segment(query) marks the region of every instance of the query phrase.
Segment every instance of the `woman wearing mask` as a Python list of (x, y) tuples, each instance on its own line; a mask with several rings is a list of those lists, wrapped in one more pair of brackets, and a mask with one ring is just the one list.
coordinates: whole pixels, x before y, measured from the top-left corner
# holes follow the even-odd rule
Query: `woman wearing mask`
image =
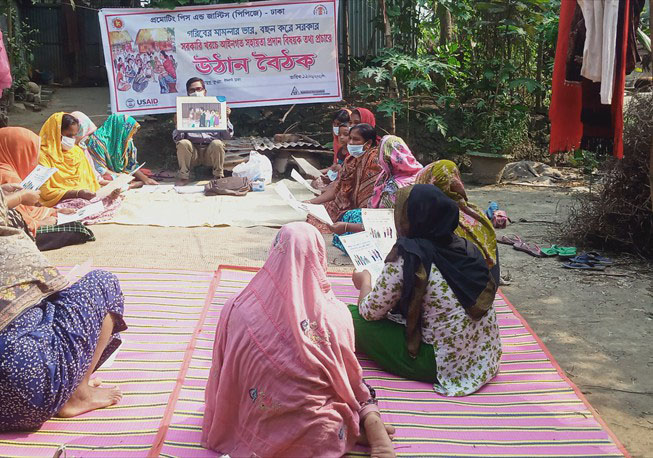
[(339, 149), (335, 157), (338, 157), (337, 162), (330, 167), (321, 171), (324, 175), (312, 181), (312, 185), (314, 188), (324, 192), (328, 186), (334, 186), (345, 159), (348, 155), (347, 147), (349, 140), (349, 126), (343, 125), (338, 127), (338, 139)]
[[(322, 195), (316, 197), (309, 202), (315, 204), (324, 204), (332, 220), (337, 221), (349, 210), (368, 207), (369, 200), (373, 193), (374, 185), (382, 170), (378, 160), (378, 147), (376, 130), (370, 124), (360, 124), (349, 129), (349, 139), (347, 147), (349, 155), (344, 163), (335, 186), (328, 187)], [(328, 227), (309, 216), (309, 222), (325, 233), (330, 232)]]
[[(397, 190), (414, 183), (423, 166), (418, 162), (403, 139), (396, 136), (388, 135), (382, 138), (379, 150), (379, 163), (383, 172), (378, 176), (370, 202), (369, 208), (394, 208)], [(354, 209), (345, 213), (339, 222), (329, 227), (334, 232), (333, 243), (340, 250), (345, 251), (339, 237), (350, 233), (361, 232), (365, 230), (362, 221), (362, 214), (361, 209)]]

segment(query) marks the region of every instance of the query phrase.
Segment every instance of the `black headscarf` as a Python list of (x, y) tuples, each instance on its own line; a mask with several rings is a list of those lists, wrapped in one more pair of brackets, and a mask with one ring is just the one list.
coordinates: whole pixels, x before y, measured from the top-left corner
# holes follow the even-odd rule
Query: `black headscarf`
[(472, 243), (454, 234), (459, 222), (459, 212), (458, 205), (433, 184), (418, 184), (409, 189), (405, 188), (399, 191), (409, 192), (408, 198), (397, 195), (396, 219), (401, 226), (406, 227), (401, 219), (406, 217), (408, 224), (408, 233), (397, 239), (395, 256), (400, 255), (403, 259), (403, 289), (397, 309), (407, 320), (407, 338), (410, 354), (416, 354), (419, 344), (417, 336), (421, 339), (421, 304), (425, 293), (431, 266), (435, 265), (463, 307), (470, 316), (477, 319), (483, 316), (491, 306), (496, 292), (496, 286), (491, 276), (486, 262), (480, 250)]

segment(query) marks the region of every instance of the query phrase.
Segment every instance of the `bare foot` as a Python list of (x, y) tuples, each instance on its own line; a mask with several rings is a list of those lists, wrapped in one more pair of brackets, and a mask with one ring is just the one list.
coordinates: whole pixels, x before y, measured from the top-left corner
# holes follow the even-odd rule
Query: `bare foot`
[(370, 447), (370, 456), (373, 458), (395, 458), (396, 454), (389, 434), (394, 434), (394, 428), (390, 425), (385, 425), (378, 414), (372, 413), (365, 418), (363, 428)]
[(183, 186), (187, 185), (190, 181), (189, 179), (178, 179), (175, 183), (176, 186)]
[[(369, 440), (368, 440), (366, 432), (364, 428), (361, 428), (361, 434), (358, 438), (356, 442), (361, 445), (368, 446), (370, 446)], [(384, 424), (385, 429), (390, 439), (393, 439), (394, 435), (396, 431), (394, 426), (389, 424)]]
[(117, 403), (121, 400), (122, 396), (120, 389), (116, 387), (108, 388), (100, 388), (82, 384), (77, 389), (69, 400), (64, 405), (57, 414), (58, 417), (67, 418), (73, 417), (94, 410), (103, 408)]
[(88, 383), (89, 386), (94, 387), (99, 387), (102, 385), (103, 381), (98, 377), (95, 378), (91, 379), (90, 379)]
[(135, 189), (142, 188), (144, 185), (145, 184), (141, 181), (135, 180), (129, 184), (129, 189)]

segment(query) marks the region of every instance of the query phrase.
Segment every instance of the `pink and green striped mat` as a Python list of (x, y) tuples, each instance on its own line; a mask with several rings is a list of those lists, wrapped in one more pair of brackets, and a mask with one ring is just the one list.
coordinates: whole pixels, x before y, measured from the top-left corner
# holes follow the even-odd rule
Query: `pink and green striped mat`
[[(255, 273), (254, 269), (224, 266), (214, 273), (177, 270), (111, 269), (120, 279), (126, 299), (126, 320), (130, 328), (124, 333), (125, 342), (111, 367), (98, 371), (104, 383), (119, 383), (124, 393), (123, 401), (118, 405), (70, 419), (51, 419), (37, 433), (0, 433), (0, 456), (51, 456), (63, 445), (68, 457), (124, 457), (141, 456), (194, 457), (217, 456), (214, 452), (203, 449), (200, 444), (204, 389), (210, 368), (212, 344), (221, 308), (227, 299), (244, 288)], [(500, 374), (479, 392), (465, 398), (448, 398), (437, 395), (428, 384), (406, 380), (381, 371), (374, 363), (360, 356), (366, 379), (376, 389), (384, 420), (396, 426), (395, 448), (399, 456), (507, 456), (514, 457), (561, 456), (625, 456), (627, 452), (560, 369), (542, 343), (506, 299), (499, 295), (495, 304), (499, 319), (504, 349)], [(357, 293), (348, 277), (333, 275), (331, 279), (336, 294), (345, 302), (355, 302)], [(365, 455), (365, 448), (353, 450), (352, 455)]]

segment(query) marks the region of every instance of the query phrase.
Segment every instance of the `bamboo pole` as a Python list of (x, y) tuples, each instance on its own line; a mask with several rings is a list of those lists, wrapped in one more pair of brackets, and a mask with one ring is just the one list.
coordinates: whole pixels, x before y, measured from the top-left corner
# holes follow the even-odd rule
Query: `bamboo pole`
[[(651, 207), (653, 212), (653, 132), (651, 132), (651, 147), (649, 157), (649, 177), (651, 200)], [(649, 0), (649, 36), (653, 44), (653, 0)], [(653, 75), (653, 45), (651, 48), (650, 55), (651, 57), (649, 66)]]
[(343, 0), (342, 4), (344, 11), (344, 47), (343, 51), (344, 57), (344, 86), (344, 95), (349, 98), (351, 87), (351, 80), (350, 57), (350, 45), (349, 22), (349, 0)]

